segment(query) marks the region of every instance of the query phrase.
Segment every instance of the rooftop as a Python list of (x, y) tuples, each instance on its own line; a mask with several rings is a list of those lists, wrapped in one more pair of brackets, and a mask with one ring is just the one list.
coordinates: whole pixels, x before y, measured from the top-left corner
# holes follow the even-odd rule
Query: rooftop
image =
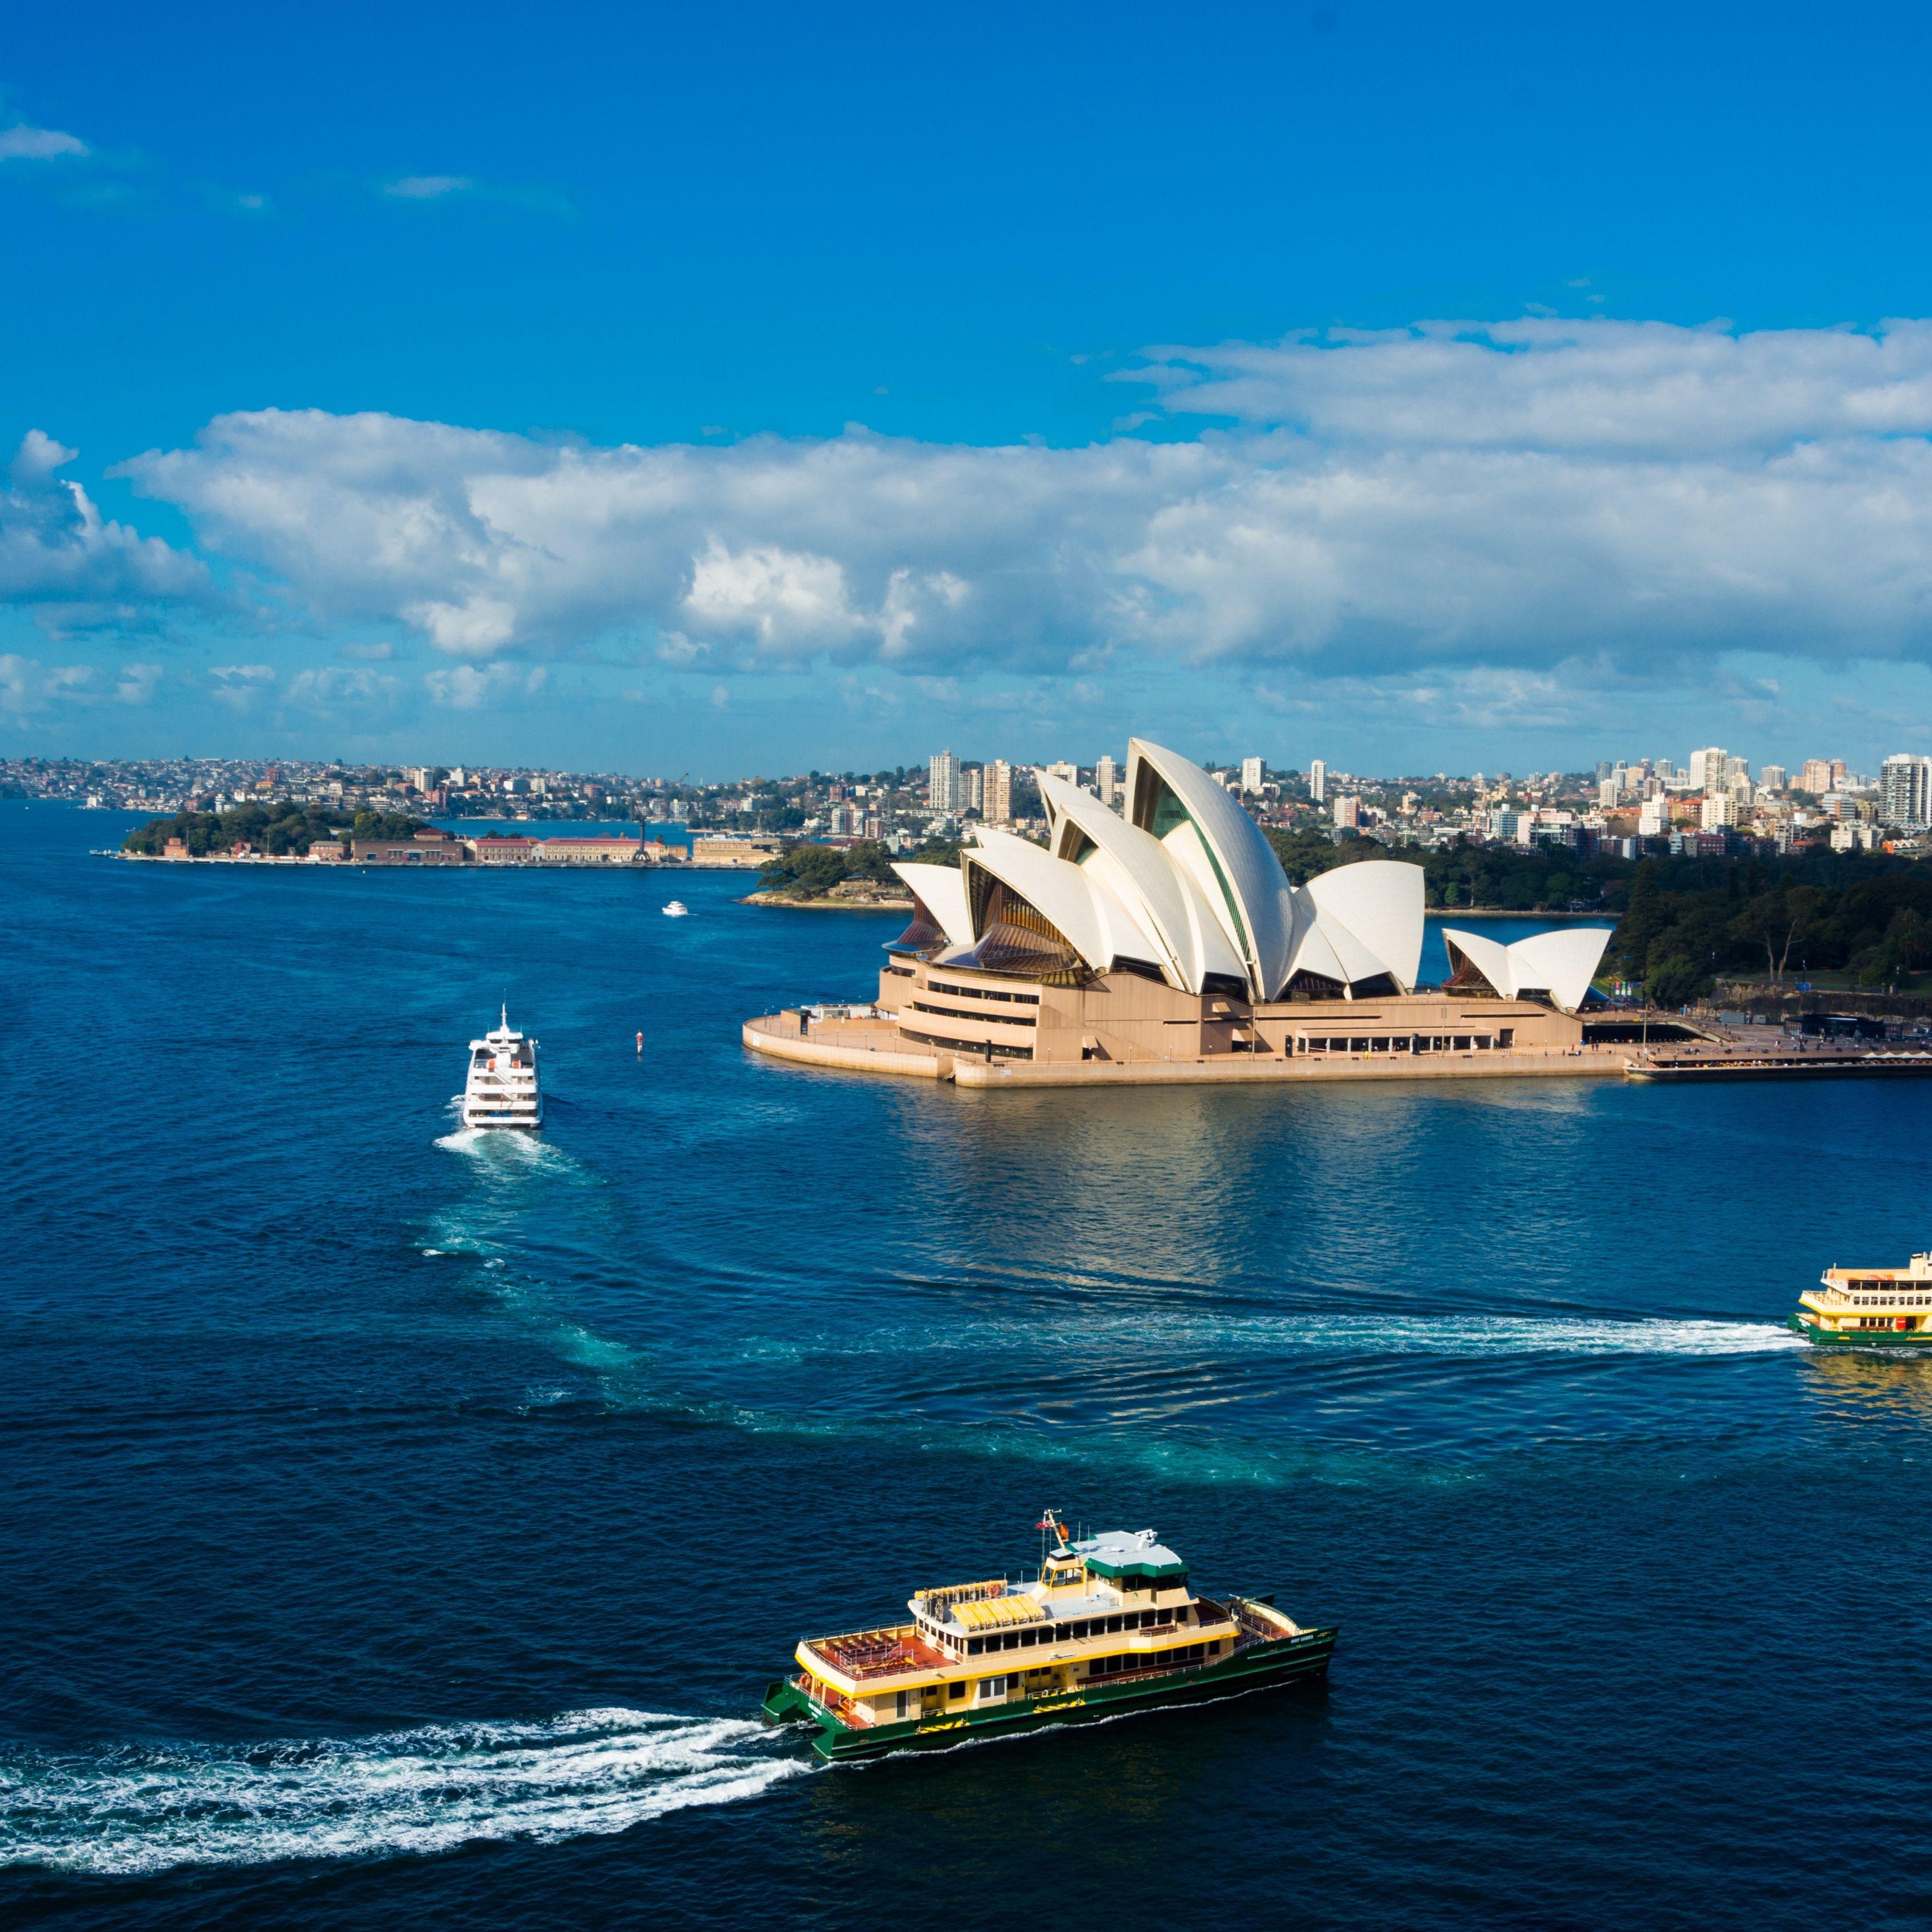
[(1091, 1570), (1110, 1577), (1126, 1575), (1152, 1577), (1184, 1573), (1186, 1565), (1178, 1554), (1160, 1543), (1156, 1531), (1147, 1529), (1136, 1532), (1109, 1531), (1073, 1543), (1070, 1546)]

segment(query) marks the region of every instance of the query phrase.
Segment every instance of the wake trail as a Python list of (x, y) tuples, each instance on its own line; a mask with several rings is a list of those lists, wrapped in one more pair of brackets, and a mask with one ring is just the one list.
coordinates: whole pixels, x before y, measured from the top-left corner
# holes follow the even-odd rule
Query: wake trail
[(435, 1855), (472, 1841), (519, 1839), (541, 1843), (617, 1832), (677, 1809), (746, 1799), (807, 1768), (798, 1757), (777, 1755), (772, 1735), (762, 1724), (607, 1708), (568, 1712), (548, 1722), (436, 1725), (358, 1738), (276, 1741), (256, 1745), (128, 1745), (96, 1754), (35, 1754), (0, 1757), (0, 1867), (27, 1865), (93, 1876), (144, 1876), (182, 1866), (241, 1867), (292, 1860)]

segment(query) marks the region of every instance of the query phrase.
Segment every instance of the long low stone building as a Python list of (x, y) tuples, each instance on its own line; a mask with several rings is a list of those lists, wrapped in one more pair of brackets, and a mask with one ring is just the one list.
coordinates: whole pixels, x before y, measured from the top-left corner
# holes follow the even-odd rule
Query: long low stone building
[(1197, 765), (1138, 739), (1130, 746), (1124, 816), (1064, 781), (1040, 775), (1050, 828), (1046, 848), (1000, 831), (982, 830), (955, 868), (906, 863), (894, 868), (915, 895), (912, 923), (888, 949), (875, 999), (860, 1009), (800, 1010), (747, 1023), (746, 1044), (782, 1058), (988, 1084), (1118, 1084), (1125, 1079), (1302, 1078), (1347, 1072), (1619, 1072), (1621, 1056), (1588, 1045), (1580, 1010), (1609, 935), (1607, 928), (1572, 928), (1505, 946), (1475, 934), (1447, 931), (1452, 975), (1442, 987), (1418, 987), (1424, 904), (1421, 868), (1391, 860), (1360, 861), (1291, 886), (1264, 836), (1240, 804)]

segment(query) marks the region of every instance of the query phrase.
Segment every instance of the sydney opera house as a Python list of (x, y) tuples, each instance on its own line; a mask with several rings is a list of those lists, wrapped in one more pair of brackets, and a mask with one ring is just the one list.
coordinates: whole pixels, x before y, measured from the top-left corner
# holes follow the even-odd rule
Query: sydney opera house
[(888, 948), (875, 1004), (857, 1009), (800, 1010), (748, 1023), (746, 1044), (786, 1058), (986, 1083), (1019, 1075), (1023, 1084), (1141, 1078), (1244, 1078), (1352, 1070), (1399, 1072), (1576, 1070), (1600, 1057), (1587, 1048), (1580, 1010), (1609, 935), (1603, 928), (1550, 932), (1508, 946), (1468, 932), (1444, 931), (1452, 974), (1437, 988), (1418, 986), (1424, 922), (1424, 873), (1418, 866), (1378, 860), (1343, 865), (1294, 887), (1261, 830), (1235, 798), (1196, 764), (1138, 739), (1130, 742), (1124, 811), (1118, 814), (1092, 794), (1042, 772), (1038, 780), (1050, 827), (1046, 848), (997, 828), (980, 829), (955, 868), (906, 863), (896, 868), (915, 899), (912, 923)]

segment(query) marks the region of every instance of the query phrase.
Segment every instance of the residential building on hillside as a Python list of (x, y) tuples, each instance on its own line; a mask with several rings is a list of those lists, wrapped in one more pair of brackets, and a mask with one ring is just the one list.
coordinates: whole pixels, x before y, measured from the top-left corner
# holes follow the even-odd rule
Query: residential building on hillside
[(1694, 789), (1708, 796), (1724, 790), (1727, 776), (1728, 754), (1723, 748), (1711, 747), (1694, 751), (1690, 755), (1690, 771)]
[(997, 759), (985, 767), (982, 810), (984, 818), (992, 824), (1006, 824), (1012, 820), (1012, 767), (1007, 761)]
[[(1316, 759), (1311, 761), (1309, 769), (1310, 798), (1318, 806), (1325, 802), (1326, 765), (1324, 760)], [(1478, 780), (1478, 788), (1480, 788), (1480, 776)]]
[(1261, 794), (1263, 784), (1263, 760), (1258, 755), (1244, 758), (1241, 765), (1241, 790), (1244, 795), (1257, 796)]
[(1906, 830), (1922, 829), (1932, 824), (1932, 757), (1898, 753), (1886, 758), (1882, 766), (1880, 809), (1885, 824)]
[(1112, 809), (1117, 802), (1118, 776), (1115, 762), (1111, 754), (1104, 754), (1096, 761), (1096, 792), (1101, 802)]
[(928, 762), (928, 802), (932, 811), (950, 813), (959, 810), (959, 765), (955, 754), (947, 749), (931, 757)]
[(1785, 767), (1776, 764), (1766, 764), (1761, 769), (1760, 784), (1761, 790), (1766, 791), (1780, 791), (1785, 789), (1788, 783), (1788, 774)]
[(1799, 789), (1821, 796), (1833, 789), (1832, 760), (1810, 758), (1803, 763), (1799, 780)]

